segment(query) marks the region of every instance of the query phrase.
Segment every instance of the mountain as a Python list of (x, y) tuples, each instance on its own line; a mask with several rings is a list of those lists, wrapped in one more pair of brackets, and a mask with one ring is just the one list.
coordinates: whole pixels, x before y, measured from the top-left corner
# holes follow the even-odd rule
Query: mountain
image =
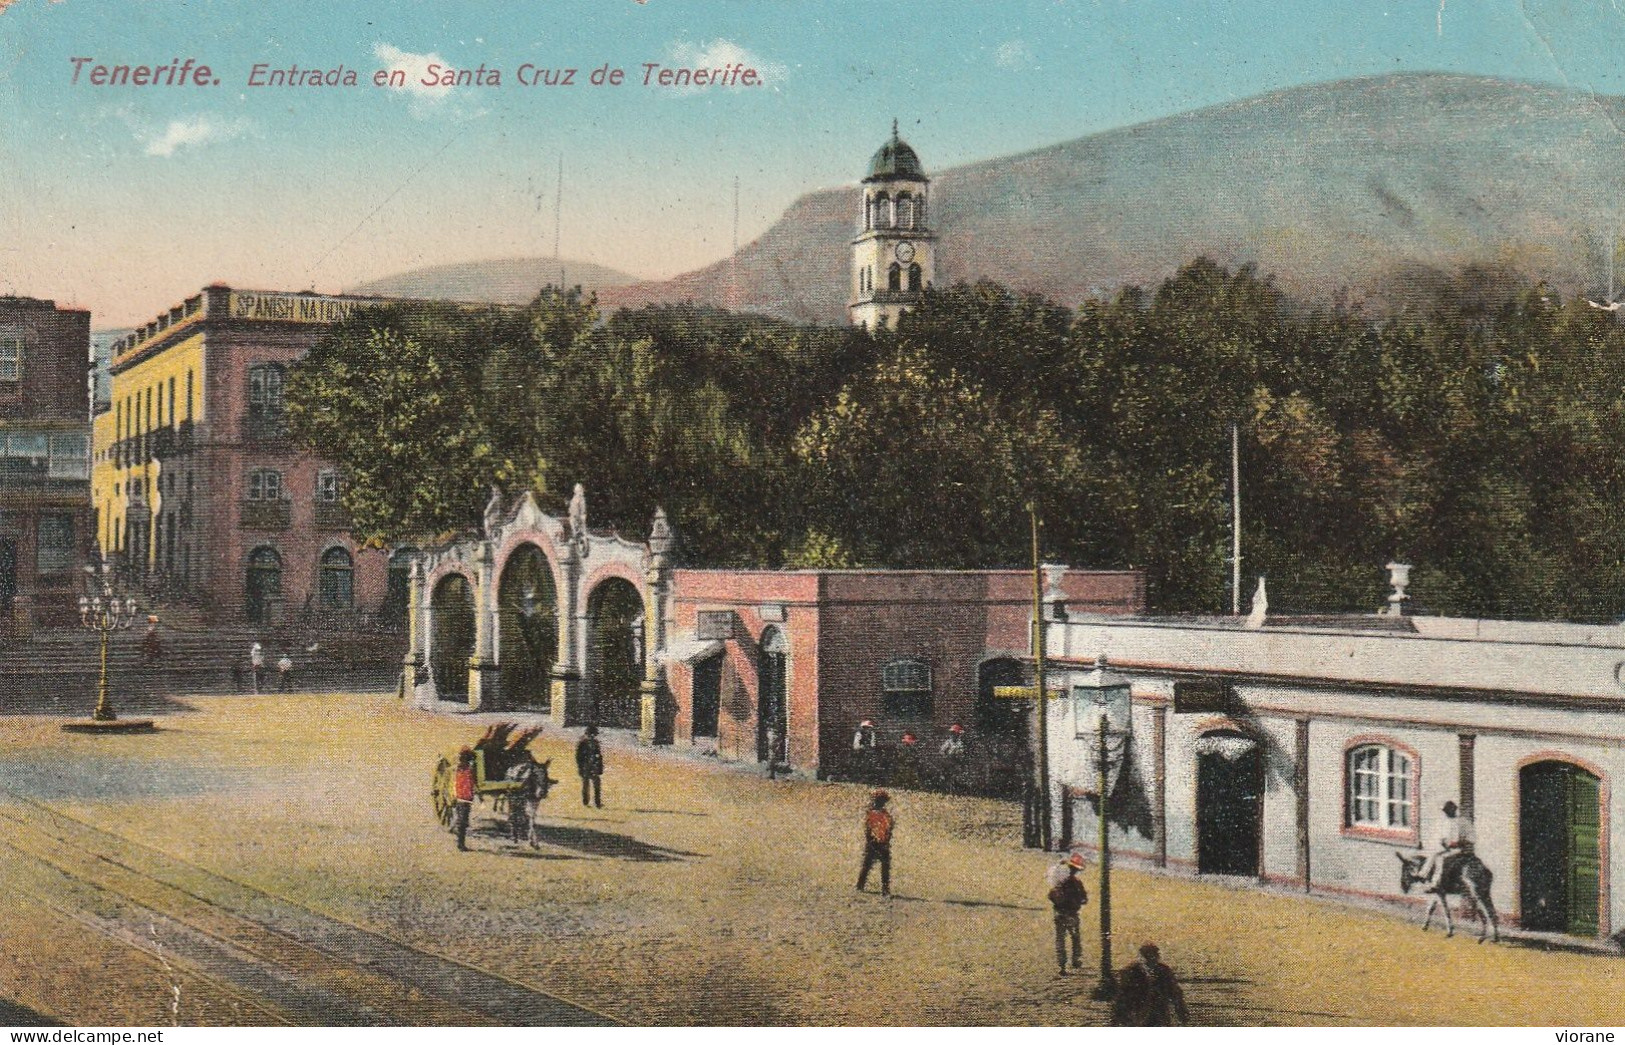
[[(1251, 262), (1300, 299), (1323, 302), (1344, 293), (1378, 303), (1402, 302), (1408, 290), (1470, 263), (1545, 278), (1564, 290), (1604, 294), (1609, 246), (1625, 228), (1625, 99), (1571, 92), (1552, 86), (1448, 74), (1398, 74), (1297, 87), (949, 170), (931, 171), (931, 224), (940, 237), (938, 283), (988, 278), (1069, 304), (1125, 286), (1154, 284), (1199, 254), (1233, 265)], [(850, 246), (858, 215), (858, 190), (849, 186), (806, 194), (757, 240), (723, 262), (664, 281), (609, 288), (599, 296), (605, 307), (692, 300), (805, 321), (844, 323)], [(853, 172), (862, 172), (867, 156), (853, 156)]]
[(347, 288), (345, 292), (377, 296), (485, 301), (503, 304), (526, 304), (545, 286), (561, 284), (565, 286), (580, 285), (588, 291), (635, 282), (637, 277), (593, 263), (549, 258), (514, 258), (439, 265), (386, 276)]

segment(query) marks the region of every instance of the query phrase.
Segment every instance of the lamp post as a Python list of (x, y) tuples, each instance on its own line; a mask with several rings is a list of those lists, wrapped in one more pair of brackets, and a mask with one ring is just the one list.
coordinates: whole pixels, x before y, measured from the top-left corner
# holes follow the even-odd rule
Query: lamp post
[(119, 597), (115, 592), (111, 582), (105, 557), (98, 557), (98, 563), (84, 567), (89, 575), (93, 594), (79, 597), (78, 603), (81, 625), (100, 634), (100, 662), (98, 700), (90, 720), (65, 723), (62, 729), (73, 732), (148, 732), (154, 729), (152, 720), (119, 720), (109, 699), (108, 666), (109, 636), (116, 631), (128, 630), (138, 617), (134, 596)]
[(1098, 800), (1098, 904), (1100, 924), (1100, 979), (1091, 996), (1098, 1001), (1115, 997), (1116, 987), (1112, 966), (1111, 879), (1111, 856), (1109, 831), (1110, 795), (1114, 783), (1112, 741), (1120, 738), (1123, 742), (1117, 753), (1116, 768), (1126, 759), (1132, 701), (1131, 686), (1127, 679), (1108, 670), (1105, 656), (1100, 655), (1093, 669), (1074, 682), (1072, 688), (1075, 716), (1075, 733), (1080, 738), (1091, 733), (1095, 740), (1096, 781)]

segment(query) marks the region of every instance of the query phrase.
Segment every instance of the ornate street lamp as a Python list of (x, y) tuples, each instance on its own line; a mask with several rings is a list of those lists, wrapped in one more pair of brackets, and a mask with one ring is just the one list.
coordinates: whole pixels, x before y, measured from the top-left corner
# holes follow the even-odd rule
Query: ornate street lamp
[(100, 633), (100, 667), (98, 700), (90, 720), (65, 723), (62, 728), (71, 732), (150, 732), (155, 728), (151, 720), (122, 720), (118, 718), (109, 699), (108, 668), (109, 636), (115, 631), (129, 630), (137, 618), (136, 600), (132, 596), (120, 597), (114, 592), (105, 557), (99, 556), (96, 564), (84, 567), (90, 578), (93, 594), (78, 599), (81, 626)]
[(1076, 737), (1093, 735), (1096, 741), (1094, 756), (1098, 794), (1098, 861), (1099, 871), (1098, 904), (1100, 923), (1100, 979), (1091, 996), (1097, 1000), (1109, 1000), (1115, 996), (1116, 986), (1112, 966), (1111, 894), (1110, 887), (1111, 858), (1109, 828), (1109, 797), (1126, 762), (1131, 731), (1132, 695), (1129, 679), (1108, 670), (1105, 656), (1100, 655), (1091, 671), (1074, 680), (1072, 687)]

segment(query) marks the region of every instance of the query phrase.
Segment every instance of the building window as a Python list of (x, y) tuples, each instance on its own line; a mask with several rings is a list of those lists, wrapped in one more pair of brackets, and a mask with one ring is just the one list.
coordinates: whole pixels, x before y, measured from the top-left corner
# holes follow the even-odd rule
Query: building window
[(54, 479), (88, 479), (90, 475), (89, 447), (87, 437), (79, 434), (59, 434), (49, 436), (49, 451), (48, 477)]
[(893, 291), (900, 291), (902, 288), (902, 273), (900, 265), (894, 261), (889, 267), (888, 272), (888, 290)]
[(282, 477), (280, 472), (272, 469), (254, 469), (249, 472), (248, 499), (252, 501), (276, 501), (282, 498)]
[(20, 382), (23, 354), (23, 339), (15, 335), (0, 335), (0, 382)]
[(923, 273), (922, 267), (918, 263), (914, 263), (910, 265), (908, 272), (908, 291), (918, 291), (922, 289)]
[(249, 409), (251, 415), (266, 418), (277, 418), (282, 416), (285, 402), (284, 395), (285, 371), (281, 365), (269, 364), (249, 368)]
[(931, 712), (932, 696), (932, 674), (929, 664), (919, 658), (899, 658), (886, 663), (882, 669), (882, 686), (884, 703), (888, 711), (899, 714), (927, 714)]
[(353, 607), (353, 560), (345, 548), (335, 547), (324, 552), (321, 558), (319, 584), (320, 603), (323, 609), (336, 610), (347, 610)]
[(37, 566), (39, 573), (58, 573), (70, 570), (74, 567), (75, 523), (72, 514), (41, 514), (38, 521)]
[(1346, 823), (1349, 829), (1412, 836), (1418, 831), (1415, 812), (1418, 787), (1417, 760), (1412, 753), (1384, 743), (1363, 743), (1350, 749), (1346, 757)]
[(318, 503), (337, 503), (339, 494), (339, 480), (337, 470), (325, 469), (318, 472), (317, 478), (316, 495)]
[(886, 192), (875, 195), (873, 202), (873, 209), (874, 219), (873, 224), (875, 228), (887, 228), (892, 225), (891, 214), (891, 202)]
[(914, 205), (912, 196), (905, 192), (899, 194), (897, 198), (897, 219), (896, 223), (899, 228), (910, 229), (914, 227)]

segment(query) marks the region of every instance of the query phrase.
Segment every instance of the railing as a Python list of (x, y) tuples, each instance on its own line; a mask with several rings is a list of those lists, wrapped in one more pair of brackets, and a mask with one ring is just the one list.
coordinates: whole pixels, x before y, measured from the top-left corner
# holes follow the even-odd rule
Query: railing
[(315, 505), (314, 519), (317, 529), (340, 530), (348, 531), (352, 523), (351, 516), (341, 503), (335, 501), (331, 502), (318, 501)]
[(291, 502), (287, 500), (245, 500), (240, 505), (240, 525), (246, 529), (281, 530), (289, 528), (291, 524)]
[(241, 428), (241, 437), (243, 442), (266, 442), (286, 440), (288, 436), (285, 416), (250, 413), (243, 418)]

